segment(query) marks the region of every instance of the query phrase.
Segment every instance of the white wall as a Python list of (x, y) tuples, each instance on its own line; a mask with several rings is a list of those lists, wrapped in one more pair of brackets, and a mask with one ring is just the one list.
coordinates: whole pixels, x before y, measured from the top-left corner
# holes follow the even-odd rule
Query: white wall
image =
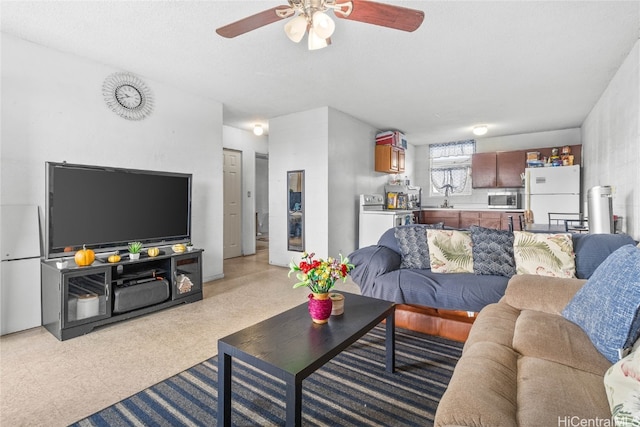
[(336, 257), (340, 254), (346, 256), (357, 248), (358, 235), (359, 193), (384, 192), (384, 185), (388, 179), (388, 174), (382, 174), (374, 171), (375, 161), (375, 139), (376, 129), (340, 111), (329, 108), (329, 146), (328, 184), (329, 188), (328, 212), (329, 218), (329, 255)]
[(320, 256), (326, 256), (328, 249), (328, 231), (327, 210), (328, 188), (327, 184), (328, 162), (327, 140), (328, 128), (328, 120), (327, 107), (293, 114), (269, 120), (269, 222), (270, 226), (269, 237), (269, 260), (271, 264), (286, 266), (294, 256), (299, 258), (300, 253), (287, 251), (287, 171), (298, 170), (305, 170), (304, 185), (305, 196), (304, 203), (305, 227), (304, 232), (306, 249), (315, 252)]
[(255, 236), (256, 232), (255, 216), (256, 210), (256, 163), (255, 161), (256, 153), (266, 153), (268, 149), (267, 146), (268, 138), (265, 136), (256, 136), (251, 132), (227, 126), (223, 126), (223, 147), (227, 149), (237, 150), (242, 152), (242, 251), (243, 255), (255, 254), (256, 250)]
[(640, 40), (634, 47), (582, 125), (583, 155), (584, 175), (583, 188), (585, 192), (591, 187), (601, 185), (609, 185), (614, 187), (613, 206), (613, 213), (623, 217), (623, 230), (636, 239), (640, 239), (640, 175), (638, 171), (640, 164)]
[(269, 251), (270, 263), (277, 265), (288, 265), (292, 258), (299, 258), (300, 253), (287, 251), (287, 226), (286, 171), (305, 169), (305, 248), (321, 257), (347, 255), (357, 247), (357, 195), (361, 193), (380, 192), (388, 178), (387, 174), (374, 173), (375, 128), (348, 115), (328, 107), (316, 109), (275, 118), (269, 121), (269, 160), (270, 224)]
[(39, 205), (43, 224), (45, 203), (45, 161), (53, 161), (193, 173), (192, 236), (195, 245), (205, 249), (203, 260), (203, 277), (208, 280), (222, 275), (222, 134), (222, 105), (218, 102), (184, 92), (150, 79), (140, 76), (152, 90), (156, 101), (153, 113), (142, 121), (127, 121), (106, 108), (101, 91), (102, 83), (109, 74), (120, 70), (2, 34), (2, 87), (1, 172), (0, 203), (9, 205), (20, 204)]
[(485, 152), (506, 151), (510, 151), (534, 148), (561, 147), (565, 145), (577, 145), (581, 144), (581, 133), (579, 127), (570, 129), (558, 130), (496, 137), (476, 138), (476, 152), (480, 153)]

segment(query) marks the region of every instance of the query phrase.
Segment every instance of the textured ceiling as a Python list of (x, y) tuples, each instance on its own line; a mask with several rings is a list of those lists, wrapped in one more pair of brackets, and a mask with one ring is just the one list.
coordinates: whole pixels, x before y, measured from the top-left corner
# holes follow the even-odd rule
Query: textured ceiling
[(486, 123), (490, 125), (488, 137), (579, 127), (639, 37), (640, 23), (640, 1), (495, 1), (382, 1), (425, 11), (425, 21), (417, 31), (409, 33), (337, 18), (332, 46), (316, 51), (307, 51), (305, 41), (296, 45), (285, 36), (281, 21), (230, 40), (216, 35), (216, 28), (287, 1), (5, 1), (1, 1), (2, 31), (20, 38), (126, 70), (224, 103), (224, 123), (248, 130), (255, 121), (267, 124), (270, 118), (328, 105), (381, 129), (403, 130), (414, 145), (470, 138), (473, 124)]

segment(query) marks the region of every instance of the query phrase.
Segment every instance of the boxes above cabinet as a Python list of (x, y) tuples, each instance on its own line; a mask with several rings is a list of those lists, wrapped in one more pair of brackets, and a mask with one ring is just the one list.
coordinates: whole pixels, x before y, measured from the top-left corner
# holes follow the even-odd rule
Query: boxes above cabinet
[(398, 131), (383, 131), (376, 134), (376, 145), (390, 145), (398, 147), (406, 150), (408, 142), (404, 134)]

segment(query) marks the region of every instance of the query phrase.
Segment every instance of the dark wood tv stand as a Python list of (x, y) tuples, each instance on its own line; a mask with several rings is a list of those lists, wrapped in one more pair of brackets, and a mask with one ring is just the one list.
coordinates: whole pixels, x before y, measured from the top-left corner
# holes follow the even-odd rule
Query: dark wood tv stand
[(193, 302), (203, 299), (202, 284), (202, 250), (198, 249), (182, 253), (172, 253), (171, 248), (164, 248), (161, 255), (154, 257), (143, 256), (138, 260), (132, 261), (125, 257), (119, 263), (108, 263), (105, 258), (96, 259), (91, 266), (81, 267), (77, 266), (72, 259), (67, 260), (68, 265), (64, 268), (58, 268), (56, 262), (61, 260), (46, 260), (41, 262), (42, 325), (61, 341), (88, 333), (97, 327), (150, 313), (180, 304)]

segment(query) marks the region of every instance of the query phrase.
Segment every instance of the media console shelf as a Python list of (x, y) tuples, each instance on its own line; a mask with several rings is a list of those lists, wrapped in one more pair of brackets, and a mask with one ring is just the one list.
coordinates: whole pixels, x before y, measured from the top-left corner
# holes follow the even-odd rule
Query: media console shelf
[(97, 259), (91, 266), (79, 267), (70, 259), (67, 268), (57, 269), (56, 260), (41, 261), (42, 325), (61, 341), (88, 333), (97, 327), (146, 314), (180, 304), (193, 302), (203, 299), (202, 284), (202, 250), (196, 249), (190, 252), (173, 253), (169, 250), (164, 254), (154, 257), (146, 257), (133, 261), (124, 259), (117, 263), (110, 263)]

